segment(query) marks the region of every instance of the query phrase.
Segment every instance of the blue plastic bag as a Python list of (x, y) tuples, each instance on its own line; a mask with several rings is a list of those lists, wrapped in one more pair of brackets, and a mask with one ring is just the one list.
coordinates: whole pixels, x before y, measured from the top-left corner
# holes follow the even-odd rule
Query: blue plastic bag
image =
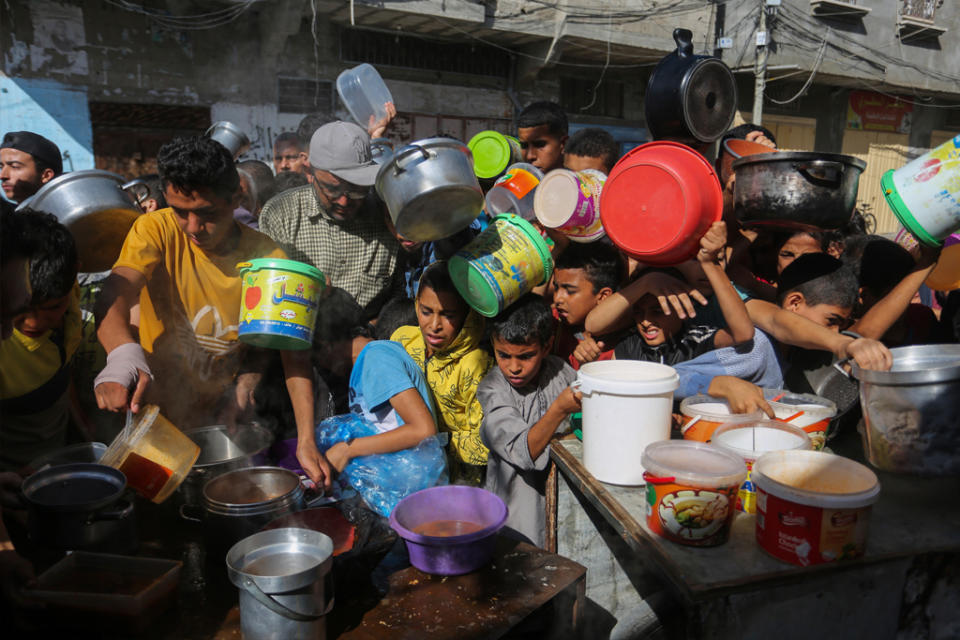
[[(446, 485), (448, 481), (445, 452), (437, 435), (423, 440), (417, 446), (397, 452), (358, 457), (349, 462), (342, 474), (352, 487), (356, 489), (370, 507), (386, 518), (401, 499), (417, 491), (438, 485)], [(315, 432), (318, 449), (325, 451), (335, 444), (355, 438), (375, 435), (379, 433), (375, 426), (358, 414), (350, 413), (329, 418), (318, 424)]]

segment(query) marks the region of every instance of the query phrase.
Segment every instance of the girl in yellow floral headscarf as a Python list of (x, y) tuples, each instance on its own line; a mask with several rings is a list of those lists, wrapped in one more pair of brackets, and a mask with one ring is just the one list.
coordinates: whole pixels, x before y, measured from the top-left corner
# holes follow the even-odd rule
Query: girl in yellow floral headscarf
[(484, 327), (483, 318), (470, 308), (456, 290), (449, 276), (446, 261), (431, 264), (422, 274), (416, 300), (416, 309), (419, 327), (405, 326), (396, 330), (390, 339), (400, 343), (424, 371), (439, 412), (438, 427), (449, 434), (447, 449), (451, 481), (482, 486), (485, 473), (488, 451), (479, 437), (483, 411), (476, 397), (477, 386), (493, 363), (491, 356), (480, 347)]

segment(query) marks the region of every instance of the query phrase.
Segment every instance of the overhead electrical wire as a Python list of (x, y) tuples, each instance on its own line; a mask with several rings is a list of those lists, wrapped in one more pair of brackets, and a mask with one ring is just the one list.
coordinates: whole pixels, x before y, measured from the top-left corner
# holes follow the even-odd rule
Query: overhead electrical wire
[(159, 25), (172, 30), (205, 30), (219, 27), (233, 22), (248, 9), (259, 0), (245, 0), (237, 5), (218, 10), (205, 13), (179, 16), (163, 11), (143, 7), (127, 0), (105, 0), (109, 5), (148, 17)]

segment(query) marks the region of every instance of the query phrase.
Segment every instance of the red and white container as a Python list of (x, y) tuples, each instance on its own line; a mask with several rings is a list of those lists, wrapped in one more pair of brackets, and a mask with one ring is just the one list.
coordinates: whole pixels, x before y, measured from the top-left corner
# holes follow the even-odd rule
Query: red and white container
[(756, 497), (755, 487), (751, 477), (753, 465), (760, 456), (773, 451), (800, 450), (809, 450), (813, 447), (809, 437), (801, 428), (785, 423), (767, 420), (757, 420), (738, 423), (729, 423), (719, 426), (713, 433), (713, 445), (742, 457), (749, 473), (739, 489), (736, 505), (737, 509), (751, 514), (755, 513)]
[(753, 422), (763, 419), (764, 415), (759, 409), (751, 413), (737, 414), (732, 411), (727, 401), (704, 394), (698, 394), (682, 399), (680, 406), (680, 411), (682, 418), (681, 433), (684, 439), (705, 442), (710, 442), (715, 431), (720, 425), (728, 423)]
[(581, 242), (591, 242), (600, 238), (605, 234), (600, 218), (600, 196), (607, 176), (599, 170), (589, 169), (576, 172), (564, 169), (557, 169), (548, 173), (541, 182), (536, 192), (534, 200), (534, 211), (538, 219), (545, 227), (557, 229), (574, 241)]
[(835, 403), (825, 398), (811, 394), (799, 394), (777, 389), (764, 389), (763, 392), (775, 414), (775, 418), (782, 421), (791, 418), (788, 423), (804, 430), (808, 435), (815, 450), (821, 450), (825, 445), (829, 424), (836, 415), (837, 408)]
[(756, 538), (760, 547), (775, 557), (788, 563), (804, 566), (845, 560), (861, 556), (865, 551), (871, 507), (879, 497), (880, 485), (875, 473), (865, 466), (846, 458), (818, 451), (781, 451), (763, 455), (754, 464), (752, 478), (757, 490)]

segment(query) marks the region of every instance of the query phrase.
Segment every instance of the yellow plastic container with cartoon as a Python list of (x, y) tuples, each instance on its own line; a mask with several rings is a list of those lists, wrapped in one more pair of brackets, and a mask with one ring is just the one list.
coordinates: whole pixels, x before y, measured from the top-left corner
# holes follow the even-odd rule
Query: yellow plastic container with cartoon
[(292, 260), (265, 258), (237, 264), (242, 280), (242, 296), (238, 332), (240, 341), (259, 347), (286, 350), (303, 350), (311, 348), (318, 304), (325, 284), (322, 272), (311, 265)]

